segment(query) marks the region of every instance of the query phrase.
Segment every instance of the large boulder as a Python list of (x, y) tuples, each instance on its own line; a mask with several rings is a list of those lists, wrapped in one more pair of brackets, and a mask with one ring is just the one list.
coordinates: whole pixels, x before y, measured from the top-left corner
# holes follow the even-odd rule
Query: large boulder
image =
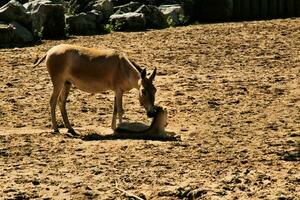
[(99, 30), (99, 26), (101, 23), (103, 19), (103, 15), (101, 13), (94, 11), (93, 11), (86, 13), (82, 13), (71, 16), (67, 16), (66, 19), (66, 23), (68, 27), (69, 30), (68, 30), (70, 34), (79, 35), (89, 35), (96, 34)]
[(0, 8), (0, 21), (3, 21), (9, 23), (15, 21), (23, 25), (23, 26), (30, 27), (31, 25), (31, 20), (30, 16), (27, 12), (24, 6), (17, 1), (16, 0), (12, 0)]
[(52, 1), (48, 0), (35, 0), (24, 5), (31, 14), (32, 18), (32, 28), (34, 33), (36, 34), (40, 34), (45, 38), (51, 39), (64, 38), (65, 36), (65, 23), (64, 8), (62, 4), (53, 4)]
[(116, 13), (116, 12), (120, 14), (125, 13), (132, 12), (136, 11), (139, 7), (143, 5), (144, 4), (142, 4), (138, 2), (132, 2), (119, 6), (115, 6), (114, 9), (115, 15)]
[(1, 7), (10, 1), (11, 0), (1, 0), (0, 3), (0, 7)]
[[(199, 0), (135, 0), (133, 1), (138, 2), (139, 2), (146, 5), (153, 5), (158, 6), (164, 4), (179, 4), (186, 1), (201, 1)], [(132, 2), (133, 0), (113, 0), (112, 1), (116, 7), (117, 6), (118, 6)]]
[(10, 24), (0, 23), (0, 45), (3, 44), (8, 44), (12, 42), (14, 37), (14, 30), (13, 26), (9, 25)]
[(16, 22), (12, 22), (11, 24), (10, 22), (10, 26), (12, 26), (14, 30), (14, 35), (13, 42), (16, 43), (20, 44), (29, 43), (33, 42), (34, 40), (33, 34), (26, 28)]
[(139, 13), (140, 13), (144, 14), (146, 21), (146, 26), (149, 28), (164, 28), (168, 27), (167, 19), (166, 18), (162, 12), (155, 6), (149, 5), (143, 5), (134, 12)]
[(185, 22), (184, 10), (183, 10), (182, 6), (178, 4), (173, 4), (175, 5), (161, 5), (159, 6), (159, 10), (164, 14), (167, 19), (169, 25), (175, 25), (173, 26), (183, 25)]
[[(64, 0), (46, 0), (49, 1), (54, 4), (63, 4), (64, 2)], [(28, 1), (25, 3), (37, 1), (35, 0), (22, 0), (23, 1)], [(20, 0), (18, 0), (18, 1), (22, 1)]]
[(95, 2), (95, 0), (69, 0), (64, 2), (66, 10), (66, 13), (71, 14), (69, 15), (74, 14), (85, 13), (92, 10), (93, 5)]
[(112, 24), (114, 29), (117, 30), (123, 30), (127, 31), (132, 30), (143, 30), (145, 29), (146, 21), (144, 16), (145, 15), (141, 13), (129, 12), (130, 13), (119, 14), (115, 14), (110, 16), (109, 22)]
[(8, 45), (12, 46), (17, 45), (22, 45), (28, 43), (30, 43), (34, 41), (34, 38), (31, 32), (26, 28), (16, 22), (13, 22), (8, 24), (2, 23), (0, 23), (0, 44), (3, 45)]
[(106, 19), (110, 19), (109, 18), (114, 12), (114, 6), (112, 0), (96, 0), (93, 6), (93, 9), (97, 11), (101, 11), (99, 12), (103, 13), (103, 17)]

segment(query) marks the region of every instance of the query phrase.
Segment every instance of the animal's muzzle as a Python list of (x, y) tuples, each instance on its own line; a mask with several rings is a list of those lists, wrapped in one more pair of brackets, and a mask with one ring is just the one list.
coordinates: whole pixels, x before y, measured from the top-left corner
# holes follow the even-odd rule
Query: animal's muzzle
[(157, 112), (156, 106), (154, 106), (152, 110), (151, 108), (151, 110), (147, 112), (147, 116), (150, 118), (152, 118), (156, 116)]

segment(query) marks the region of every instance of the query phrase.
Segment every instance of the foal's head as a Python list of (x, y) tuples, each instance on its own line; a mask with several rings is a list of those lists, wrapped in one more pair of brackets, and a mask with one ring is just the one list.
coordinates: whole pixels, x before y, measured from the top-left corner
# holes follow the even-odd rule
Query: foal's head
[(153, 86), (153, 81), (156, 75), (156, 68), (155, 68), (151, 75), (150, 74), (149, 78), (145, 75), (147, 75), (146, 69), (143, 69), (141, 72), (141, 80), (139, 86), (139, 99), (141, 106), (143, 106), (145, 108), (148, 117), (154, 117), (155, 115), (155, 109), (154, 105), (155, 99), (156, 89), (154, 85)]

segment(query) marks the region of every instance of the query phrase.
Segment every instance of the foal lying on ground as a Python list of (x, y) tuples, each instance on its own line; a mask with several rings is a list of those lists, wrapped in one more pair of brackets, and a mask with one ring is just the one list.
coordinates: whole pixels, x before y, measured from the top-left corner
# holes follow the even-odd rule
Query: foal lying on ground
[(146, 110), (148, 116), (153, 117), (155, 113), (154, 105), (156, 89), (153, 83), (156, 73), (156, 67), (148, 79), (146, 76), (146, 69), (142, 69), (134, 63), (129, 60), (126, 56), (113, 50), (100, 50), (65, 44), (61, 44), (53, 47), (39, 60), (33, 65), (36, 66), (46, 59), (46, 65), (53, 84), (53, 92), (50, 100), (52, 127), (55, 132), (59, 132), (56, 119), (56, 106), (58, 101), (65, 126), (68, 130), (68, 132), (75, 135), (76, 133), (69, 122), (66, 110), (66, 100), (68, 96), (71, 85), (75, 85), (80, 90), (91, 93), (97, 93), (109, 90), (114, 91), (115, 95), (114, 107), (111, 128), (116, 129), (116, 118), (118, 113), (119, 123), (122, 123), (123, 110), (122, 101), (123, 93), (132, 89), (135, 88), (139, 90), (139, 99), (140, 103)]
[(165, 129), (167, 125), (167, 110), (160, 106), (155, 106), (155, 116), (154, 116), (150, 126), (148, 127), (143, 124), (135, 123), (122, 123), (116, 128), (114, 132), (120, 135), (129, 133), (131, 136), (140, 137), (162, 137), (167, 136), (166, 133)]

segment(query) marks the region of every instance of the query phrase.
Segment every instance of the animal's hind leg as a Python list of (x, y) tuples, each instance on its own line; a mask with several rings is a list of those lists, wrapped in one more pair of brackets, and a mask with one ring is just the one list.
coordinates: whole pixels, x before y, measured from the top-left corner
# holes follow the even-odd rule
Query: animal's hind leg
[(58, 85), (56, 87), (55, 85), (50, 99), (51, 114), (52, 126), (54, 133), (59, 133), (59, 132), (56, 119), (56, 108), (58, 97), (62, 89), (62, 86)]
[(63, 89), (61, 91), (59, 98), (59, 103), (60, 109), (63, 119), (65, 126), (68, 130), (68, 132), (74, 135), (76, 135), (76, 133), (73, 128), (72, 128), (70, 123), (68, 117), (66, 109), (66, 101), (70, 90), (71, 84), (72, 83), (66, 82), (65, 83)]

